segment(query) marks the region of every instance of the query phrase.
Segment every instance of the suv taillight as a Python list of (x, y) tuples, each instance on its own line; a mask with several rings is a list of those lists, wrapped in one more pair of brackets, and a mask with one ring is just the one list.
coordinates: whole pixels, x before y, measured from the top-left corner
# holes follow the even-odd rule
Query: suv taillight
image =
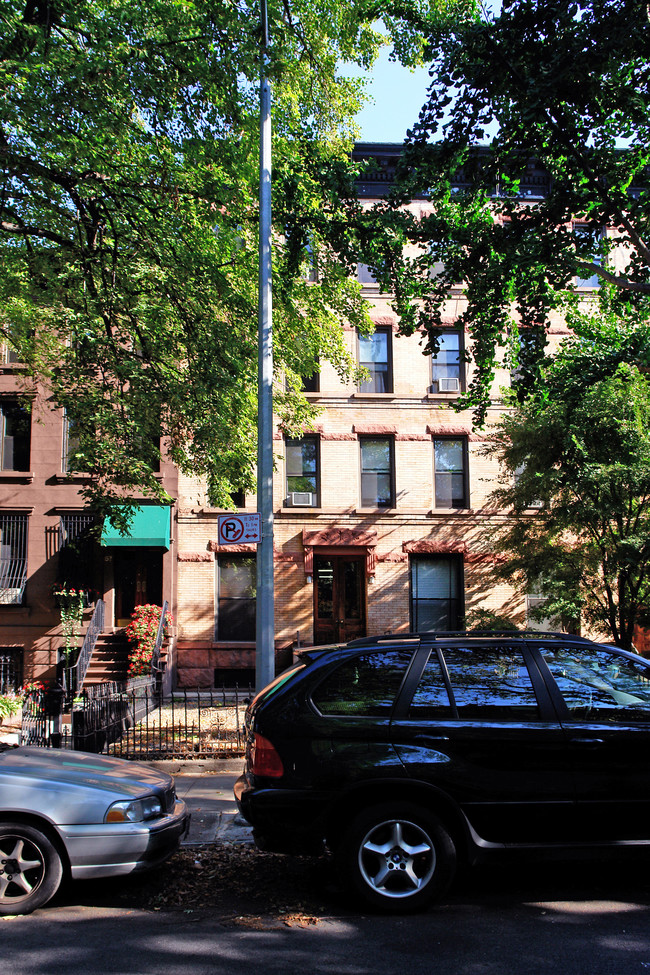
[(255, 733), (253, 742), (250, 751), (250, 772), (256, 776), (273, 777), (281, 777), (284, 773), (283, 765), (280, 756), (271, 742), (259, 734)]

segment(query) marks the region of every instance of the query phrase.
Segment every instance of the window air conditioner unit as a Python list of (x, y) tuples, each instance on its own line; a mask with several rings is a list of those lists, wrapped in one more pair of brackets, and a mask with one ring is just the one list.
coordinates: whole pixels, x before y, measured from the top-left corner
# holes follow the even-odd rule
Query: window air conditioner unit
[(291, 492), (288, 498), (290, 506), (314, 506), (314, 494), (309, 492)]
[(438, 392), (460, 392), (460, 383), (458, 378), (441, 378), (437, 380)]

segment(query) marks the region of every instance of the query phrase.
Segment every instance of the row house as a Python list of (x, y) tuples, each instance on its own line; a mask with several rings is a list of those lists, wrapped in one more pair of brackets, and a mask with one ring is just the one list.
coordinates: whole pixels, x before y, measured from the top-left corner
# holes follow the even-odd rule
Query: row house
[[(28, 678), (53, 679), (63, 643), (58, 593), (62, 587), (83, 591), (86, 604), (82, 632), (99, 596), (105, 603), (105, 631), (110, 634), (126, 625), (136, 605), (150, 601), (159, 605), (165, 600), (176, 609), (174, 507), (142, 504), (126, 536), (105, 528), (100, 537), (93, 530), (95, 522), (80, 494), (85, 478), (73, 470), (74, 435), (63, 411), (53, 408), (44, 389), (26, 383), (21, 365), (8, 347), (0, 348), (0, 690), (16, 687)], [(176, 497), (178, 476), (173, 464), (163, 462), (158, 476), (171, 496)]]
[[(489, 429), (500, 416), (499, 388), (510, 383), (507, 369), (497, 370), (486, 428), (475, 432), (470, 412), (457, 412), (453, 407), (471, 379), (471, 366), (462, 361), (468, 338), (456, 325), (464, 301), (461, 287), (449, 295), (445, 315), (447, 323), (436, 358), (423, 356), (419, 335), (401, 338), (389, 295), (381, 294), (368, 268), (359, 265), (358, 278), (376, 327), (372, 336), (359, 336), (342, 322), (350, 349), (370, 376), (359, 388), (343, 384), (328, 363), (305, 386), (306, 396), (321, 409), (316, 425), (297, 440), (275, 435), (274, 511), (276, 667), (289, 663), (292, 647), (417, 629), (458, 629), (476, 609), (506, 614), (524, 624), (534, 593), (522, 601), (509, 586), (492, 586), (488, 576), (491, 556), (487, 534), (495, 518), (504, 517), (488, 502), (499, 470), (485, 452)], [(200, 484), (181, 476), (179, 481), (178, 548), (179, 622), (176, 677), (180, 686), (211, 685), (229, 673), (241, 681), (253, 678), (255, 662), (255, 545), (219, 546), (217, 526), (219, 510), (210, 508)], [(401, 147), (367, 145), (357, 147), (357, 153), (374, 157), (375, 173), (359, 186), (360, 197), (370, 204), (385, 194)], [(543, 194), (545, 175), (532, 167), (527, 195)], [(551, 342), (558, 342), (569, 333), (559, 318), (552, 326)], [(255, 497), (238, 498), (241, 511), (255, 511)], [(410, 204), (416, 215), (423, 212), (425, 200)]]
[[(523, 623), (536, 594), (518, 598), (511, 587), (490, 583), (489, 528), (502, 514), (488, 502), (499, 470), (484, 450), (489, 431), (501, 414), (499, 390), (511, 380), (506, 368), (497, 371), (485, 429), (474, 430), (470, 413), (453, 409), (471, 379), (471, 366), (462, 360), (469, 338), (457, 327), (464, 300), (461, 287), (451, 292), (445, 310), (446, 326), (436, 358), (423, 356), (419, 335), (401, 338), (389, 295), (381, 294), (367, 267), (358, 266), (358, 279), (375, 325), (375, 333), (364, 338), (342, 323), (350, 350), (370, 376), (359, 388), (344, 384), (327, 362), (305, 386), (306, 395), (320, 410), (316, 425), (297, 440), (275, 433), (274, 520), (277, 669), (289, 663), (296, 647), (389, 632), (462, 627), (477, 609), (507, 615)], [(104, 529), (100, 537), (87, 533), (93, 522), (80, 494), (84, 476), (69, 469), (75, 441), (65, 417), (38, 388), (28, 391), (11, 351), (6, 349), (0, 369), (0, 688), (30, 677), (52, 677), (63, 640), (54, 590), (62, 583), (87, 591), (89, 604), (100, 595), (106, 604), (106, 634), (121, 630), (138, 604), (168, 602), (175, 619), (171, 655), (177, 687), (208, 687), (253, 680), (255, 668), (255, 545), (219, 546), (218, 510), (209, 506), (204, 484), (180, 473), (164, 459), (159, 476), (168, 495), (177, 500), (170, 507), (143, 503), (126, 537)], [(374, 159), (374, 172), (358, 185), (360, 197), (369, 204), (386, 194), (400, 150), (399, 145), (358, 145), (356, 154)], [(544, 195), (546, 175), (531, 165), (529, 182), (521, 188), (527, 198)], [(233, 499), (243, 513), (257, 510), (254, 495)], [(552, 344), (569, 334), (560, 318), (551, 325)], [(415, 215), (425, 213), (426, 200), (410, 203)], [(596, 281), (577, 282), (590, 289)]]

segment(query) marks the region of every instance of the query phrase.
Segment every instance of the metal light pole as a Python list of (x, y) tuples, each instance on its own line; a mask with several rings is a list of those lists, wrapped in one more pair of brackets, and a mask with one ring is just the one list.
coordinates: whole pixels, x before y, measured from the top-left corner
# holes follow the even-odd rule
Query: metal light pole
[(274, 618), (273, 506), (273, 385), (272, 308), (271, 226), (271, 94), (269, 81), (265, 76), (268, 40), (267, 2), (261, 0), (261, 23), (262, 33), (260, 59), (260, 179), (259, 202), (259, 287), (258, 338), (258, 456), (257, 497), (258, 509), (261, 515), (261, 541), (258, 545), (257, 554), (256, 648), (256, 690), (260, 690), (275, 677)]

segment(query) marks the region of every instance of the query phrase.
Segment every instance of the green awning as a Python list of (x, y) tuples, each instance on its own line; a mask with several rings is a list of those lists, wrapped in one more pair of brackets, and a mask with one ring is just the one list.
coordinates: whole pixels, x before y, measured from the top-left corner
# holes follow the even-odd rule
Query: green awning
[(170, 510), (169, 506), (147, 505), (135, 510), (128, 532), (124, 536), (106, 520), (103, 525), (101, 544), (107, 547), (161, 547), (165, 549), (170, 549)]

